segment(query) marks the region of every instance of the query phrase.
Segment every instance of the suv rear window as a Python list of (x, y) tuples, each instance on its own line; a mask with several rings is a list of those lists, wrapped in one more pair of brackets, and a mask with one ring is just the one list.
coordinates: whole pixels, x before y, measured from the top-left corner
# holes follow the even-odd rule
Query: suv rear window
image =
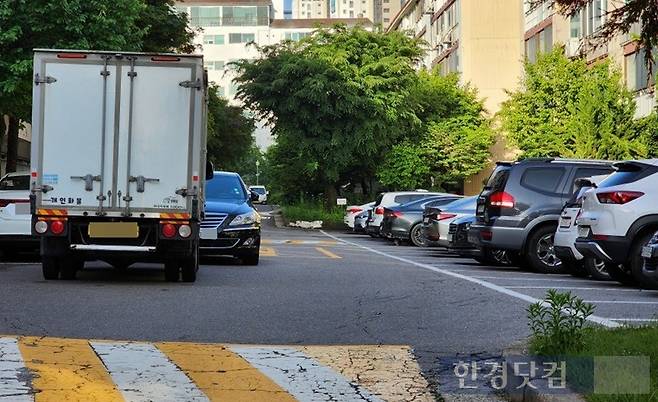
[(29, 190), (30, 180), (30, 176), (24, 175), (26, 176), (16, 176), (6, 177), (0, 181), (0, 190)]
[(658, 167), (651, 165), (640, 163), (620, 163), (615, 165), (617, 170), (600, 183), (598, 187), (608, 187), (631, 183), (639, 180), (658, 172)]
[(485, 186), (485, 189), (492, 190), (502, 190), (505, 186), (506, 183), (509, 176), (510, 168), (509, 166), (505, 166), (499, 165), (491, 174), (487, 183)]
[(523, 174), (521, 181), (521, 185), (528, 188), (544, 192), (556, 192), (557, 188), (560, 183), (565, 172), (565, 168), (553, 167), (541, 167), (539, 168), (528, 168)]

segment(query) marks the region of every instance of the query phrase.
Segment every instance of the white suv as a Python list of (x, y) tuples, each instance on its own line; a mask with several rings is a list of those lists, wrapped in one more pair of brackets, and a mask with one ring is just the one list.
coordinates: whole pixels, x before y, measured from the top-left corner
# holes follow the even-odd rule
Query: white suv
[(576, 249), (585, 256), (599, 258), (605, 262), (607, 271), (613, 279), (627, 284), (636, 283), (644, 288), (658, 289), (658, 279), (644, 274), (641, 253), (642, 247), (647, 244), (658, 227), (658, 163), (658, 159), (622, 162), (614, 164), (616, 171), (601, 183), (597, 189), (587, 192), (583, 199), (582, 212), (577, 220), (579, 237), (576, 241)]
[(610, 278), (605, 268), (605, 264), (602, 260), (589, 257), (585, 258), (575, 247), (575, 242), (578, 237), (578, 228), (576, 221), (581, 212), (582, 202), (585, 193), (595, 188), (609, 175), (601, 175), (588, 178), (580, 178), (575, 181), (575, 189), (571, 197), (564, 206), (561, 212), (557, 230), (554, 237), (554, 247), (555, 253), (560, 259), (567, 270), (574, 276), (590, 276), (594, 279), (599, 280), (607, 280)]
[(425, 190), (415, 190), (417, 191), (397, 192), (391, 192), (381, 193), (376, 200), (374, 206), (369, 212), (366, 229), (367, 233), (374, 237), (379, 236), (381, 226), (383, 219), (384, 208), (403, 204), (425, 198), (440, 195), (449, 196), (453, 194), (439, 193), (432, 193)]
[(0, 243), (3, 251), (7, 254), (11, 254), (13, 251), (22, 246), (28, 246), (33, 247), (38, 245), (38, 241), (31, 234), (31, 218), (29, 200), (29, 186), (30, 178), (29, 173), (9, 173), (0, 179)]

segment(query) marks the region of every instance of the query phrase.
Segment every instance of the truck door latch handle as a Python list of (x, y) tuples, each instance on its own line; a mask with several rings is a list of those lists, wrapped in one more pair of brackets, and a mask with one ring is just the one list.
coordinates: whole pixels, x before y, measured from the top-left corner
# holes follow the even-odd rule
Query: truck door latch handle
[(54, 189), (53, 187), (49, 185), (44, 184), (42, 185), (33, 187), (32, 192), (34, 193), (38, 192), (42, 192), (44, 194)]
[(93, 191), (93, 182), (96, 181), (100, 182), (101, 180), (100, 174), (95, 176), (90, 174), (88, 174), (84, 176), (72, 176), (69, 178), (76, 180), (84, 180), (85, 184), (85, 191)]
[(137, 192), (142, 193), (145, 191), (145, 183), (148, 182), (157, 182), (161, 181), (157, 178), (147, 178), (143, 176), (130, 176), (129, 182), (136, 182), (137, 184)]
[(199, 79), (195, 79), (197, 80), (191, 81), (192, 80), (183, 81), (179, 83), (180, 86), (186, 88), (194, 88), (198, 90), (201, 90), (202, 86), (201, 80)]

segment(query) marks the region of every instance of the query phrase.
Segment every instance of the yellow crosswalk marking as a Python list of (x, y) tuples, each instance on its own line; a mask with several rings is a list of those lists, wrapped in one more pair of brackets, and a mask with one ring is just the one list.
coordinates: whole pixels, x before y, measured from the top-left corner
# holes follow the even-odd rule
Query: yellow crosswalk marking
[(323, 254), (329, 258), (334, 259), (339, 259), (343, 258), (326, 249), (321, 247), (316, 247), (315, 249), (319, 252)]
[(26, 367), (35, 374), (32, 385), (38, 392), (35, 396), (35, 402), (84, 401), (123, 401), (122, 397), (104, 366), (86, 340), (80, 340), (49, 338), (25, 337), (19, 339), (19, 348), (25, 362)]
[(241, 357), (232, 352), (223, 345), (209, 344), (165, 343), (158, 343), (158, 348), (187, 375), (208, 397), (212, 401), (296, 401), (293, 397)]
[(274, 248), (270, 247), (261, 247), (260, 250), (260, 256), (270, 257), (274, 257), (278, 255), (278, 254)]

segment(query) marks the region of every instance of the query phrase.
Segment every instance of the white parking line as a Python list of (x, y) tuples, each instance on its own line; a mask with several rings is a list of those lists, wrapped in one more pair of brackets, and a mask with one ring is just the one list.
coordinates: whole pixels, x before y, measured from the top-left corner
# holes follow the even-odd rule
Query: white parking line
[(121, 342), (90, 342), (92, 347), (100, 358), (127, 402), (168, 401), (189, 401), (208, 402), (206, 395), (175, 365), (154, 345), (145, 343)]
[(351, 383), (341, 375), (315, 361), (300, 351), (291, 348), (271, 347), (248, 347), (232, 346), (231, 350), (239, 355), (270, 378), (300, 401), (360, 401), (381, 402), (379, 398), (372, 395), (364, 389), (355, 384)]
[(549, 276), (533, 278), (517, 278), (498, 276), (481, 276), (475, 275), (471, 277), (482, 279), (494, 279), (498, 280), (521, 281), (539, 281), (562, 282), (574, 282), (591, 283), (591, 280), (583, 279), (556, 279)]
[(507, 286), (508, 289), (545, 289), (568, 290), (608, 291), (628, 292), (645, 293), (655, 294), (658, 292), (638, 289), (621, 288), (603, 287), (586, 287), (554, 286)]
[(0, 400), (5, 401), (28, 402), (34, 401), (33, 394), (28, 384), (28, 371), (24, 364), (16, 339), (8, 337), (2, 337), (0, 340)]
[(588, 303), (605, 304), (626, 304), (647, 305), (658, 305), (658, 301), (632, 301), (616, 300), (612, 301), (604, 300), (583, 300)]
[(652, 319), (632, 318), (611, 318), (611, 320), (618, 321), (637, 322), (658, 322), (658, 319)]
[[(536, 303), (541, 301), (533, 297), (493, 283), (483, 280), (460, 274), (453, 271), (439, 268), (407, 259), (395, 256), (375, 249), (342, 239), (326, 232), (322, 230), (320, 232), (329, 237), (342, 243), (354, 245), (371, 252), (377, 254), (428, 270), (441, 274), (471, 282), (495, 291), (524, 301), (530, 303)], [(618, 327), (622, 325), (617, 322), (600, 316), (590, 315), (588, 320), (607, 327)]]

